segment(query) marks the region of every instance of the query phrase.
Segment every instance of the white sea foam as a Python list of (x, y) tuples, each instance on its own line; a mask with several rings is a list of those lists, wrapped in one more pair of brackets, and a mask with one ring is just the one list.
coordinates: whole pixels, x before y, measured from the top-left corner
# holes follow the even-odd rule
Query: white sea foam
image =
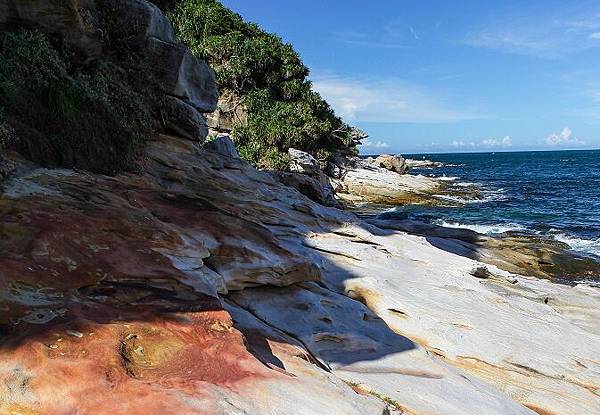
[(455, 203), (464, 204), (484, 203), (489, 200), (484, 199), (486, 198), (478, 199), (469, 199), (457, 196), (452, 195), (440, 194), (434, 194), (433, 197), (446, 201)]
[(454, 181), (458, 179), (458, 177), (445, 176), (444, 176), (437, 177), (437, 180), (444, 181)]
[(600, 282), (597, 280), (586, 279), (582, 280), (578, 280), (574, 282), (577, 284), (584, 284), (589, 286), (596, 287), (600, 288)]
[(516, 224), (508, 223), (510, 224), (495, 224), (491, 225), (477, 224), (468, 224), (456, 222), (448, 222), (441, 220), (437, 220), (432, 223), (438, 225), (451, 228), (469, 229), (482, 234), (500, 234), (511, 231), (521, 231), (526, 230), (526, 227)]
[(432, 196), (445, 201), (463, 204), (473, 204), (484, 203), (494, 201), (498, 201), (507, 200), (507, 196), (501, 191), (487, 191), (483, 193), (483, 198), (466, 198), (458, 196), (445, 194), (435, 194)]
[(596, 239), (594, 240), (578, 238), (569, 236), (561, 233), (554, 235), (554, 238), (559, 241), (565, 243), (570, 246), (573, 250), (581, 252), (595, 255), (600, 256), (600, 239)]

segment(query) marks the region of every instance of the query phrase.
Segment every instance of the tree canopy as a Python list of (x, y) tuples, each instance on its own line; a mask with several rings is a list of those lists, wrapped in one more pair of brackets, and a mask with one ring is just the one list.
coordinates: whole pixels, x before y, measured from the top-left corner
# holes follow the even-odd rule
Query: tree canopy
[(314, 90), (308, 77), (309, 71), (291, 45), (283, 42), (280, 37), (263, 31), (256, 24), (244, 22), (243, 18), (214, 0), (193, 0), (163, 1), (156, 3), (168, 9), (168, 13), (179, 37), (193, 53), (205, 59), (216, 71), (220, 89), (238, 95), (248, 111), (248, 122), (235, 124), (233, 134), (242, 156), (260, 167), (281, 168), (286, 164), (287, 149), (292, 147), (308, 151), (324, 162), (334, 151), (356, 152), (349, 127), (337, 116), (325, 100)]

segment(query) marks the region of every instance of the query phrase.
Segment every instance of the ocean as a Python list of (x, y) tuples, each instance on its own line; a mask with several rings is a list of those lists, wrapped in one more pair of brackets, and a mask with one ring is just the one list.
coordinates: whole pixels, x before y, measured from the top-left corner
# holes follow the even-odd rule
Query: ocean
[(385, 214), (396, 218), (412, 218), (449, 227), (467, 228), (490, 235), (511, 232), (549, 237), (568, 244), (571, 249), (600, 261), (600, 150), (586, 151), (516, 152), (405, 155), (406, 159), (426, 159), (443, 163), (443, 168), (414, 168), (411, 173), (444, 178), (449, 188), (438, 196), (442, 206), (408, 206), (398, 207)]

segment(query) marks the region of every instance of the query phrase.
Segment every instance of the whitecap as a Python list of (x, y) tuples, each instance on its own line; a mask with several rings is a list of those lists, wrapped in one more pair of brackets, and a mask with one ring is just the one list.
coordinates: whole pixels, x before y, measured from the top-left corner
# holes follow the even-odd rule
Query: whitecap
[(457, 222), (447, 222), (443, 220), (437, 220), (432, 223), (437, 225), (446, 227), (451, 228), (468, 229), (472, 230), (481, 234), (486, 234), (490, 235), (499, 234), (512, 231), (523, 231), (527, 229), (525, 226), (511, 223), (507, 224), (493, 224), (489, 225), (481, 224), (468, 224)]
[(433, 197), (446, 201), (455, 203), (466, 204), (479, 203), (483, 203), (486, 201), (483, 199), (467, 199), (457, 196), (441, 194), (434, 194)]
[(588, 285), (588, 286), (600, 288), (600, 281), (596, 280), (586, 279), (582, 280), (578, 280), (574, 282), (577, 284), (581, 284)]
[(595, 255), (600, 256), (600, 239), (587, 239), (572, 237), (563, 233), (554, 235), (554, 239), (561, 242), (565, 243), (571, 247), (572, 249), (576, 251)]
[(434, 194), (433, 197), (446, 201), (455, 203), (466, 204), (476, 204), (489, 202), (494, 201), (500, 201), (507, 200), (507, 196), (500, 193), (494, 192), (484, 192), (483, 197), (481, 198), (465, 198), (453, 195), (441, 194)]

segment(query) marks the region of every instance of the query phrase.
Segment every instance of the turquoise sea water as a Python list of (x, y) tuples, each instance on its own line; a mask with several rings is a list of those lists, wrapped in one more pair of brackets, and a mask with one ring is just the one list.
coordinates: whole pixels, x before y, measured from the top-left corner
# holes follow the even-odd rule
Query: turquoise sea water
[[(412, 173), (438, 177), (445, 176), (451, 193), (439, 195), (440, 200), (448, 202), (447, 206), (437, 207), (413, 206), (400, 207), (385, 214), (395, 217), (408, 217), (446, 226), (470, 228), (482, 233), (497, 234), (510, 231), (545, 236), (567, 243), (573, 250), (591, 256), (600, 261), (600, 150), (586, 151), (521, 152), (405, 155), (407, 158), (432, 160), (444, 163), (444, 167), (432, 169), (413, 169)], [(479, 195), (475, 199), (465, 196), (452, 196), (452, 190), (459, 193), (480, 188)]]

